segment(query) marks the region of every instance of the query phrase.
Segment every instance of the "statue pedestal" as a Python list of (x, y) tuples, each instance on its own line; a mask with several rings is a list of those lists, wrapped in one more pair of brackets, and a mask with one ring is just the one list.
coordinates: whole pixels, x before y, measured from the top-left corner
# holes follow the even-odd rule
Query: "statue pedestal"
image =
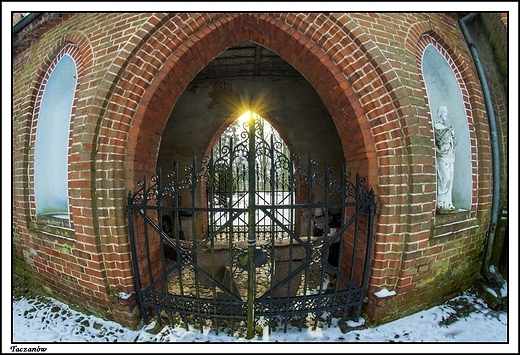
[(436, 210), (437, 214), (453, 214), (459, 212), (459, 209), (457, 208), (447, 209), (439, 208)]

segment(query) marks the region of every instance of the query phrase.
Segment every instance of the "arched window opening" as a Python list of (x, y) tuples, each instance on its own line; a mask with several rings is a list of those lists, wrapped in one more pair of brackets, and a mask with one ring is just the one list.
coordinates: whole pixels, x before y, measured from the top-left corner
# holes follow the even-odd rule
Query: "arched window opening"
[(68, 55), (64, 55), (53, 69), (45, 86), (39, 111), (36, 131), (34, 165), (34, 186), (36, 215), (69, 220), (68, 185), (68, 159), (69, 139), (71, 116), (77, 81), (77, 69), (74, 60)]
[[(285, 229), (294, 230), (294, 213), (292, 209), (280, 207), (294, 204), (294, 183), (290, 180), (292, 165), (289, 149), (279, 134), (271, 124), (256, 113), (248, 111), (228, 126), (212, 149), (212, 156), (214, 171), (214, 178), (208, 189), (209, 196), (208, 201), (213, 211), (210, 217), (210, 233), (218, 233), (218, 239), (227, 240), (231, 233), (240, 240), (247, 240), (249, 214), (246, 210), (250, 204), (250, 178), (254, 178), (255, 199), (254, 204), (258, 206), (277, 206), (267, 214), (256, 208), (256, 236), (268, 238), (273, 232), (277, 238), (283, 238), (286, 234)], [(250, 139), (248, 132), (251, 122), (255, 123), (256, 133), (254, 139), (254, 174), (250, 174), (250, 167), (248, 159), (250, 152)], [(243, 213), (234, 216), (225, 210), (230, 208), (243, 209)]]

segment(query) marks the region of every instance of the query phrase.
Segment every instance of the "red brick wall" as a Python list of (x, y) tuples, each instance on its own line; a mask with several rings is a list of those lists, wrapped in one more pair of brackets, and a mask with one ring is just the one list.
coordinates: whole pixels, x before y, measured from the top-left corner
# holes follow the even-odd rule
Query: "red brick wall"
[[(365, 14), (278, 13), (220, 14), (81, 13), (62, 16), (45, 14), (15, 38), (13, 73), (13, 232), (15, 254), (42, 283), (61, 298), (132, 326), (139, 319), (135, 305), (123, 305), (118, 292), (134, 292), (125, 207), (128, 190), (136, 190), (136, 182), (154, 171), (163, 128), (176, 101), (189, 83), (204, 66), (230, 46), (243, 40), (251, 40), (276, 52), (302, 73), (316, 89), (331, 114), (343, 143), (349, 169), (367, 177), (367, 185), (374, 188), (377, 202), (376, 237), (366, 312), (374, 322), (388, 321), (440, 301), (470, 284), (477, 275), (480, 266), (491, 199), (491, 161), (488, 127), (481, 87), (464, 39), (453, 16), (433, 13)], [(64, 238), (39, 232), (46, 227), (34, 222), (31, 200), (32, 131), (42, 78), (60, 47), (68, 41), (77, 47), (82, 61), (72, 129), (69, 162), (69, 187), (73, 230)], [(435, 218), (435, 158), (431, 120), (418, 60), (426, 41), (432, 41), (442, 48), (463, 89), (470, 127), (473, 165), (473, 199), (471, 211), (457, 216), (454, 222), (465, 229), (443, 237), (434, 237), (446, 223)], [(373, 293), (383, 288), (396, 291), (397, 295), (390, 299), (379, 300)], [(48, 233), (57, 234), (58, 230), (51, 228)]]

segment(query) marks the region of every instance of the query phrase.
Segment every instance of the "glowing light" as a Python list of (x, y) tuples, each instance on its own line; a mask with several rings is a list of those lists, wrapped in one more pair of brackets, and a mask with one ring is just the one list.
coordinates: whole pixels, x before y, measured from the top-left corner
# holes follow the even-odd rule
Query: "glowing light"
[(228, 93), (217, 98), (220, 104), (224, 106), (229, 112), (244, 112), (248, 110), (252, 111), (256, 115), (264, 116), (274, 107), (275, 101), (267, 91), (258, 92), (254, 94), (247, 90), (237, 94), (233, 92)]
[(249, 121), (251, 116), (252, 115), (256, 115), (249, 110), (237, 118), (238, 124), (241, 126), (243, 126), (243, 124)]

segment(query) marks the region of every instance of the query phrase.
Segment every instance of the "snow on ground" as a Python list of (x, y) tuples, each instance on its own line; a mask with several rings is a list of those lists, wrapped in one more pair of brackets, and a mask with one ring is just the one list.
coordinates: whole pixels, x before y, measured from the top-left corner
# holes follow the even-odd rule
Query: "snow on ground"
[[(508, 333), (509, 324), (508, 313), (490, 310), (483, 300), (468, 291), (443, 304), (383, 325), (371, 328), (365, 326), (363, 317), (359, 322), (348, 322), (348, 331), (343, 333), (335, 320), (330, 327), (325, 324), (315, 330), (291, 328), (285, 333), (280, 330), (269, 334), (266, 326), (262, 335), (249, 340), (237, 334), (231, 335), (206, 328), (201, 332), (192, 327), (188, 330), (180, 326), (156, 327), (155, 322), (135, 330), (128, 329), (115, 322), (103, 320), (95, 316), (83, 314), (52, 298), (40, 296), (20, 298), (12, 302), (12, 321), (11, 338), (3, 341), (3, 352), (15, 352), (31, 349), (37, 351), (46, 348), (47, 352), (148, 352), (178, 352), (180, 348), (165, 347), (163, 343), (181, 343), (183, 349), (190, 352), (232, 353), (257, 352), (263, 350), (281, 352), (373, 352), (411, 351), (428, 352), (518, 352), (517, 335), (514, 340), (509, 336), (518, 332)], [(516, 345), (516, 351), (507, 350)], [(9, 336), (4, 330), (3, 337)], [(403, 348), (403, 343), (409, 344)]]

